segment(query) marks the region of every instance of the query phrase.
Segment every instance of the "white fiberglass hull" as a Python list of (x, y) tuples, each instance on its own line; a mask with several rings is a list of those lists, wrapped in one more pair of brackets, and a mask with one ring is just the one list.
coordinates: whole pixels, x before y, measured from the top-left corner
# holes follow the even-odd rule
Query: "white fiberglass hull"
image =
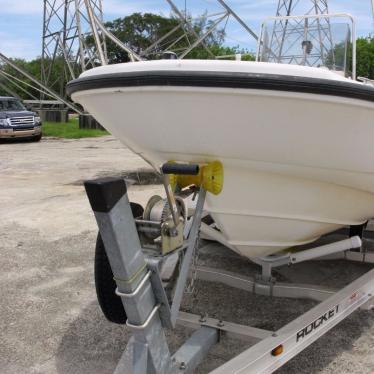
[[(145, 85), (96, 88), (77, 90), (72, 95), (73, 99), (81, 104), (109, 131), (156, 168), (166, 161), (201, 162), (218, 159), (224, 164), (225, 178), (223, 192), (216, 197), (208, 193), (206, 209), (213, 217), (228, 243), (239, 253), (250, 258), (267, 255), (286, 248), (311, 242), (324, 234), (346, 225), (359, 225), (374, 216), (374, 102), (365, 99), (267, 88), (203, 87), (184, 85)], [(249, 63), (244, 62), (221, 66), (237, 69), (268, 69), (271, 64)], [(188, 62), (161, 61), (157, 64), (172, 70), (189, 69)], [(126, 74), (127, 70), (154, 68), (151, 63), (136, 63), (114, 68)], [(304, 68), (307, 74), (322, 74), (325, 81), (332, 73), (310, 68), (293, 67), (300, 76)], [(101, 76), (100, 68), (90, 72), (90, 77)], [(208, 69), (207, 61), (201, 62), (199, 69)], [(283, 74), (290, 74), (288, 65)], [(338, 81), (345, 79), (337, 76)]]

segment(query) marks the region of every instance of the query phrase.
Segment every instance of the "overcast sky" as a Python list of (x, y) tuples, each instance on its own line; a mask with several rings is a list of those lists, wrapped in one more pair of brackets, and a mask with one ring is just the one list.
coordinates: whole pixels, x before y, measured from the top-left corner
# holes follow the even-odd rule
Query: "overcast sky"
[[(31, 59), (41, 54), (41, 44), (43, 9), (43, 0), (0, 0), (0, 52), (10, 57), (21, 57), (27, 59)], [(170, 8), (165, 0), (103, 0), (104, 15), (105, 21), (125, 16), (135, 12), (152, 12), (166, 15), (170, 15)], [(234, 9), (251, 28), (258, 32), (262, 21), (265, 17), (274, 15), (279, 0), (227, 0), (226, 2)], [(373, 22), (371, 0), (329, 0), (330, 13), (345, 12), (351, 13), (357, 20), (358, 35), (366, 36), (373, 31)], [(233, 45), (239, 44), (243, 47), (251, 50), (255, 49), (255, 42), (235, 23), (231, 22), (228, 27), (227, 34), (227, 43)], [(217, 9), (217, 0), (186, 0), (192, 14), (200, 14), (206, 9), (213, 11)], [(185, 0), (175, 0), (180, 7), (184, 7)], [(310, 0), (300, 0), (301, 3), (310, 3)], [(55, 1), (59, 4), (62, 0)]]

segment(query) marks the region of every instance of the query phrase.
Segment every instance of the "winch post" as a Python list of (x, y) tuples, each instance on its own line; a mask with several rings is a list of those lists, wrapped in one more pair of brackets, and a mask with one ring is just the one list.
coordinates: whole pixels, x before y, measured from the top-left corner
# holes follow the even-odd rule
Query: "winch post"
[(165, 174), (164, 176), (163, 174), (163, 182), (168, 202), (173, 220), (175, 228), (176, 229), (179, 223), (179, 213), (177, 207), (175, 198), (173, 193), (171, 189), (170, 181), (169, 180), (169, 176)]
[(199, 194), (192, 225), (191, 230), (189, 234), (188, 241), (188, 245), (184, 257), (180, 271), (180, 274), (176, 285), (175, 292), (171, 308), (171, 322), (174, 326), (176, 324), (185, 286), (188, 276), (195, 247), (198, 243), (197, 244), (199, 230), (204, 206), (206, 191), (201, 187)]
[[(133, 332), (133, 337), (128, 344), (115, 373), (150, 374), (158, 374), (170, 372), (172, 365), (171, 357), (162, 326), (158, 311), (160, 305), (156, 303), (156, 298), (152, 288), (145, 258), (142, 252), (139, 237), (137, 232), (128, 197), (125, 181), (120, 178), (104, 178), (85, 182), (85, 189), (96, 219), (117, 286), (117, 294), (120, 295), (128, 318), (127, 325)], [(129, 357), (133, 359), (129, 364)]]

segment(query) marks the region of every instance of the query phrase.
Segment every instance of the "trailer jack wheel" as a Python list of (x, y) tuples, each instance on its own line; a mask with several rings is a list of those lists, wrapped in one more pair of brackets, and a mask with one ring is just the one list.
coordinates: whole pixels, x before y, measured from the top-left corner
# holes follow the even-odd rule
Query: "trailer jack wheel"
[[(127, 319), (125, 311), (120, 297), (115, 294), (116, 284), (113, 278), (113, 274), (110, 265), (100, 233), (98, 233), (96, 243), (94, 267), (95, 284), (97, 297), (101, 310), (108, 321), (118, 324), (125, 324)], [(131, 208), (134, 218), (142, 216), (143, 212), (142, 206), (136, 203), (131, 203)]]

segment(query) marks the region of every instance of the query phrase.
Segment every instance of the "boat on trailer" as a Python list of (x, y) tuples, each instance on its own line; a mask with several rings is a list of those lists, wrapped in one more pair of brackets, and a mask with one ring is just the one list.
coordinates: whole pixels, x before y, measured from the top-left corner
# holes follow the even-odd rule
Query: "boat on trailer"
[[(374, 264), (374, 254), (363, 247), (361, 238), (351, 229), (350, 238), (316, 247), (266, 256), (285, 248), (313, 241), (320, 235), (345, 225), (360, 226), (373, 215), (373, 180), (370, 118), (374, 108), (374, 87), (369, 80), (365, 84), (354, 81), (354, 58), (352, 78), (348, 78), (347, 69), (338, 69), (339, 63), (328, 51), (328, 59), (335, 71), (319, 67), (292, 66), (270, 63), (275, 50), (266, 46), (266, 37), (261, 41), (263, 61), (256, 62), (180, 61), (159, 61), (117, 65), (93, 69), (68, 85), (71, 96), (93, 114), (109, 131), (161, 172), (167, 198), (153, 196), (144, 208), (128, 199), (124, 178), (104, 178), (85, 182), (85, 188), (99, 228), (95, 257), (95, 282), (99, 304), (108, 321), (126, 325), (133, 333), (114, 373), (155, 374), (192, 373), (213, 346), (226, 336), (255, 344), (217, 369), (213, 373), (272, 373), (356, 310), (374, 308), (374, 269), (340, 290), (316, 285), (278, 282), (271, 271), (275, 268), (315, 259), (342, 259)], [(305, 298), (321, 303), (275, 332), (180, 311), (184, 291), (193, 288), (195, 279), (218, 283), (257, 294), (274, 297)], [(199, 230), (259, 264), (263, 271), (254, 278), (226, 270), (197, 265)], [(174, 328), (177, 324), (196, 329), (174, 354), (170, 353), (164, 330)], [(300, 60), (305, 64), (312, 55), (313, 42), (303, 39)], [(219, 249), (219, 243), (211, 243), (204, 248), (215, 254)], [(204, 209), (216, 222), (202, 222)], [(338, 43), (339, 56), (349, 56), (340, 49), (344, 44)], [(301, 18), (309, 28), (312, 24)]]
[(158, 60), (102, 66), (85, 72), (68, 86), (69, 93), (111, 133), (156, 169), (169, 160), (187, 163), (204, 163), (214, 160), (222, 162), (225, 175), (224, 187), (221, 194), (207, 196), (206, 210), (213, 218), (225, 243), (242, 255), (251, 258), (268, 255), (288, 248), (313, 242), (322, 235), (345, 226), (361, 225), (374, 216), (374, 155), (372, 143), (374, 136), (374, 86), (356, 81), (340, 72), (325, 68), (263, 62), (195, 60)]

